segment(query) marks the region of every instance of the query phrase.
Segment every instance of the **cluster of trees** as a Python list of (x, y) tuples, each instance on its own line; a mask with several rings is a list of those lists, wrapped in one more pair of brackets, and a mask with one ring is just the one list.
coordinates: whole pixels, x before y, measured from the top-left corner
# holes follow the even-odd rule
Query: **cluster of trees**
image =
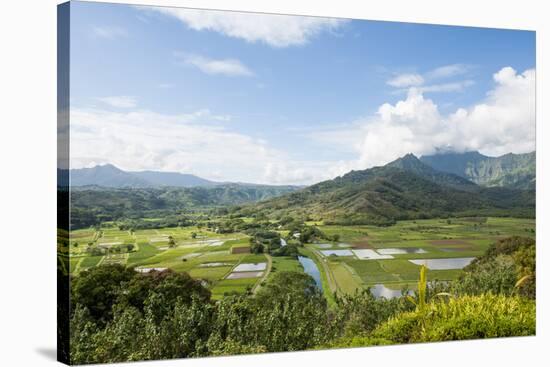
[[(291, 217), (286, 217), (277, 222), (271, 223), (265, 228), (248, 228), (246, 232), (250, 235), (250, 249), (252, 253), (269, 253), (274, 256), (288, 256), (295, 257), (299, 255), (298, 247), (306, 243), (311, 243), (319, 240), (334, 241), (336, 242), (340, 239), (338, 234), (330, 236), (321, 231), (317, 226), (311, 226), (305, 225), (302, 221), (296, 220)], [(285, 240), (287, 245), (282, 247), (281, 237), (280, 233), (268, 228), (274, 228), (287, 230), (288, 234)]]
[(256, 254), (261, 253), (269, 253), (273, 252), (281, 247), (281, 237), (279, 233), (274, 231), (261, 230), (256, 232), (249, 238), (250, 244), (250, 248), (251, 252)]
[(312, 278), (303, 273), (287, 272), (278, 273), (254, 296), (239, 295), (229, 296), (218, 302), (213, 302), (207, 289), (184, 273), (166, 272), (142, 274), (118, 265), (108, 265), (90, 269), (73, 280), (71, 318), (71, 362), (76, 364), (93, 363), (109, 363), (126, 361), (250, 353), (287, 351), (311, 349), (357, 330), (371, 330), (380, 322), (397, 313), (412, 309), (411, 304), (403, 299), (392, 300), (376, 299), (369, 293), (343, 301), (336, 309), (330, 309)]
[(378, 345), (417, 342), (525, 335), (535, 334), (535, 295), (534, 240), (513, 237), (496, 243), (481, 257), (470, 265), (460, 280), (446, 283), (429, 282), (422, 276), (415, 296), (391, 299), (375, 298), (368, 290), (336, 298), (336, 307), (330, 307), (310, 276), (295, 272), (278, 272), (254, 295), (229, 295), (216, 302), (211, 299), (209, 290), (187, 274), (168, 271), (143, 274), (119, 265), (105, 265), (86, 270), (72, 280), (70, 319), (71, 326), (70, 343), (72, 364), (107, 363), (141, 360), (303, 350), (321, 348)]
[(288, 240), (292, 241), (294, 234), (299, 234), (297, 238), (302, 244), (315, 242), (316, 241), (323, 240), (336, 242), (339, 241), (339, 235), (337, 234), (330, 236), (321, 231), (317, 226), (309, 226), (302, 223), (298, 223), (294, 222), (287, 227), (289, 231), (289, 235)]

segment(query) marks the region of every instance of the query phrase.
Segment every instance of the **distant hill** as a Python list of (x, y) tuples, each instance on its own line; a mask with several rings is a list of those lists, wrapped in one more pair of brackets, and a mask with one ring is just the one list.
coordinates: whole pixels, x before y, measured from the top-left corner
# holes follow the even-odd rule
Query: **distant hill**
[(413, 155), (409, 154), (385, 166), (350, 172), (340, 177), (313, 185), (304, 189), (251, 205), (242, 209), (244, 215), (262, 211), (265, 215), (276, 217), (287, 215), (322, 220), (328, 223), (355, 224), (392, 224), (395, 220), (406, 219), (416, 219), (457, 215), (473, 216), (480, 215), (497, 215), (534, 216), (535, 199), (534, 192), (503, 188), (483, 188), (457, 175), (438, 171), (426, 165)]
[(100, 165), (91, 168), (73, 169), (70, 170), (70, 180), (71, 186), (88, 186), (93, 185), (105, 187), (118, 188), (128, 187), (134, 188), (157, 187), (161, 186), (182, 187), (213, 186), (217, 183), (189, 174), (184, 174), (173, 172), (139, 171), (136, 172), (124, 171), (110, 164)]
[(132, 218), (157, 217), (165, 217), (183, 212), (239, 205), (268, 199), (297, 190), (296, 186), (282, 186), (223, 184), (214, 186), (202, 187), (191, 187), (185, 188), (177, 187), (141, 188), (108, 188), (97, 186), (91, 186), (73, 187), (71, 193), (71, 225), (75, 228), (81, 228), (107, 221)]
[(151, 186), (149, 182), (129, 172), (124, 171), (110, 164), (100, 165), (91, 168), (71, 169), (70, 172), (70, 186), (83, 186), (94, 185), (106, 187), (146, 187)]
[[(189, 174), (147, 171), (137, 172), (126, 172), (112, 165), (103, 165), (90, 168), (70, 170), (71, 180), (71, 228), (82, 228), (105, 221), (153, 216), (154, 217), (166, 217), (177, 213), (199, 209), (218, 208), (222, 206), (232, 206), (265, 200), (297, 190), (299, 186), (283, 185), (278, 186), (241, 183), (214, 182)], [(67, 184), (67, 171), (58, 170), (58, 188)]]
[(534, 189), (536, 185), (536, 153), (515, 154), (511, 153), (497, 157), (490, 157), (483, 155), (478, 152), (472, 152), (458, 153), (451, 152), (427, 156), (422, 156), (420, 160), (433, 168), (437, 170), (454, 174), (467, 179), (479, 185), (489, 187), (509, 187), (523, 189)]

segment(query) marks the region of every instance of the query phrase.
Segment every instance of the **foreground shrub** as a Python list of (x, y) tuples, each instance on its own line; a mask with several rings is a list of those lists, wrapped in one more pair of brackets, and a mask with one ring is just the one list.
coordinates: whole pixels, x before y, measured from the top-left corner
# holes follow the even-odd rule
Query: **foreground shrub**
[(371, 336), (400, 343), (457, 340), (534, 335), (536, 330), (535, 313), (535, 302), (521, 297), (508, 297), (501, 295), (486, 294), (478, 296), (464, 296), (457, 298), (451, 298), (448, 302), (440, 301), (435, 301), (428, 304), (424, 312), (415, 311), (401, 314), (389, 320), (373, 332)]
[(514, 260), (510, 255), (499, 255), (490, 261), (478, 263), (471, 267), (461, 276), (459, 280), (452, 283), (450, 292), (453, 294), (476, 295), (487, 293), (510, 295), (514, 295), (517, 291), (516, 284), (518, 280), (518, 274)]
[(536, 331), (535, 312), (535, 302), (522, 297), (486, 294), (479, 296), (464, 296), (446, 301), (439, 300), (428, 303), (422, 311), (404, 312), (399, 314), (382, 324), (372, 332), (362, 336), (344, 337), (321, 346), (322, 349), (329, 348), (360, 347), (382, 345), (471, 339), (534, 335)]
[(475, 295), (485, 293), (512, 295), (518, 294), (532, 299), (536, 299), (536, 252), (535, 239), (517, 236), (512, 236), (498, 241), (491, 245), (483, 256), (479, 257), (464, 269), (465, 273), (452, 285), (451, 293)]

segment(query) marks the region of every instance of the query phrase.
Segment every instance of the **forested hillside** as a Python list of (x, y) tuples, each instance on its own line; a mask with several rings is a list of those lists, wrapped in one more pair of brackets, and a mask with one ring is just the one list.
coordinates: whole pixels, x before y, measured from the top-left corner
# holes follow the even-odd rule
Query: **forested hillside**
[(454, 216), (483, 215), (534, 217), (535, 196), (533, 191), (512, 189), (503, 187), (485, 188), (474, 184), (465, 179), (453, 174), (440, 172), (426, 165), (412, 155), (408, 155), (384, 166), (358, 171), (352, 171), (341, 177), (319, 183), (295, 192), (247, 207), (244, 211), (260, 211), (267, 215), (278, 216), (290, 215), (343, 224), (392, 224), (396, 220)]
[(483, 155), (478, 152), (466, 152), (464, 153), (445, 153), (434, 155), (420, 157), (421, 161), (440, 171), (447, 172), (466, 178), (479, 185), (490, 187), (496, 186), (503, 187), (509, 187), (523, 189), (534, 189), (536, 182), (536, 153), (516, 154), (510, 153), (497, 157), (490, 157)]

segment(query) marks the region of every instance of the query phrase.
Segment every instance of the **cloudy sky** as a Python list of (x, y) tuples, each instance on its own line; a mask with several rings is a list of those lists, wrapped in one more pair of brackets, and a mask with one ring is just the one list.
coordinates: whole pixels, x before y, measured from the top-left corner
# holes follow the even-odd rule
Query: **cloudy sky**
[(111, 163), (125, 170), (154, 170), (190, 173), (214, 180), (283, 184), (308, 184), (340, 175), (352, 169), (363, 169), (388, 162), (410, 152), (420, 156), (444, 149), (459, 151), (477, 150), (490, 156), (533, 151), (535, 147), (535, 36), (534, 32), (303, 17), (71, 2), (71, 168), (89, 167), (99, 164)]

